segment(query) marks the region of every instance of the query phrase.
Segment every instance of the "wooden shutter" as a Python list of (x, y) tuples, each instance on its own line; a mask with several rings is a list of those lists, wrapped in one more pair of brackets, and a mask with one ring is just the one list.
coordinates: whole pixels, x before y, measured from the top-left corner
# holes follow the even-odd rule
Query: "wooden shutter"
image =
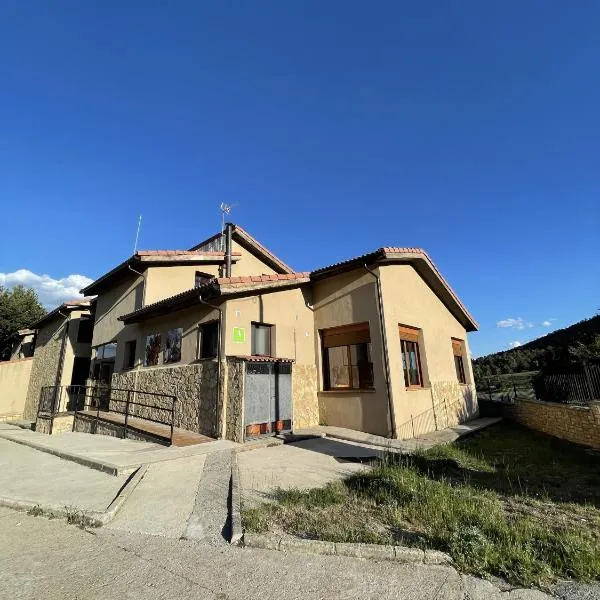
[(399, 329), (400, 339), (414, 342), (418, 342), (418, 335), (420, 330), (416, 328), (411, 327), (402, 325), (399, 325)]
[(456, 356), (461, 356), (462, 358), (463, 352), (463, 341), (458, 339), (452, 338), (452, 344), (453, 354)]
[(362, 343), (370, 343), (370, 337), (369, 322), (360, 323), (325, 329), (321, 331), (322, 339), (324, 348), (343, 346)]

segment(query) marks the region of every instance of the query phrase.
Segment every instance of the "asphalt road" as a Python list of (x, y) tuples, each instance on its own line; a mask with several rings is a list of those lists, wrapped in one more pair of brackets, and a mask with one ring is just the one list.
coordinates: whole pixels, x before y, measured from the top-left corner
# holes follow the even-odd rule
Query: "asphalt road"
[(409, 600), (543, 600), (551, 597), (536, 590), (499, 591), (491, 583), (457, 573), (453, 568), (444, 566), (406, 565), (345, 557), (292, 554), (264, 550), (235, 548), (106, 529), (82, 530), (61, 520), (50, 520), (0, 508), (0, 598), (43, 600), (140, 599), (151, 600), (175, 599), (240, 600), (249, 598), (294, 600), (375, 598), (379, 600), (398, 598)]

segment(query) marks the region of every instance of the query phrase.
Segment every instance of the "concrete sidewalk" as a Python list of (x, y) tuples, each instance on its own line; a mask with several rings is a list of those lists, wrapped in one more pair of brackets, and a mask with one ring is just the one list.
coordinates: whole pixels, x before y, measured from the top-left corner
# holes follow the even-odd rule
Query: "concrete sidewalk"
[(66, 507), (70, 509), (89, 512), (102, 512), (106, 510), (128, 479), (126, 475), (116, 477), (72, 463), (46, 453), (42, 453), (28, 447), (0, 439), (0, 496), (2, 500), (36, 504), (43, 507), (62, 509)]
[(108, 436), (74, 432), (67, 432), (56, 435), (43, 434), (0, 422), (0, 438), (28, 446), (109, 474), (117, 475), (130, 474), (142, 465), (207, 454), (235, 447), (240, 445), (227, 440), (217, 440), (196, 445), (183, 447), (167, 447), (157, 444)]
[(321, 426), (299, 430), (294, 433), (301, 435), (323, 436), (355, 443), (365, 444), (395, 451), (410, 453), (420, 449), (425, 449), (437, 445), (451, 443), (462, 437), (469, 435), (501, 421), (501, 418), (478, 418), (465, 423), (405, 440), (399, 440), (334, 426)]

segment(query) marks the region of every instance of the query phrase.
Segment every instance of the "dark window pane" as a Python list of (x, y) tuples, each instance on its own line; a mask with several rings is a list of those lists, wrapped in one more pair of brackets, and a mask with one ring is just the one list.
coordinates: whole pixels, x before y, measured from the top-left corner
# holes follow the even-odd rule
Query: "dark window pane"
[(412, 341), (401, 340), (402, 362), (405, 384), (408, 387), (422, 385), (421, 374), (421, 369), (417, 343)]
[(77, 335), (77, 342), (84, 343), (91, 343), (92, 339), (93, 331), (93, 327), (94, 323), (92, 318), (83, 318), (82, 316), (79, 320)]
[(329, 386), (331, 389), (346, 388), (350, 388), (350, 373), (348, 367), (348, 357), (347, 346), (327, 348), (329, 369)]
[(218, 321), (205, 324), (201, 326), (200, 335), (201, 335), (200, 346), (200, 358), (215, 358), (218, 354)]
[(124, 367), (128, 369), (135, 367), (136, 347), (136, 340), (126, 342), (125, 350)]
[(463, 360), (462, 356), (455, 355), (454, 358), (458, 381), (461, 383), (466, 383), (466, 377), (465, 373)]

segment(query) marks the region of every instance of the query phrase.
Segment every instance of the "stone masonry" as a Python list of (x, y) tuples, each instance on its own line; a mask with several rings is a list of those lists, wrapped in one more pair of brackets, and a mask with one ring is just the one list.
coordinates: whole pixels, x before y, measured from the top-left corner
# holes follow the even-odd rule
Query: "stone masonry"
[(504, 404), (505, 416), (512, 419), (529, 428), (575, 443), (598, 449), (600, 449), (600, 401), (592, 402), (587, 406), (579, 406), (530, 400), (517, 400), (515, 404)]
[(245, 362), (236, 359), (228, 358), (226, 365), (227, 374), (226, 381), (226, 409), (225, 413), (226, 425), (226, 438), (233, 441), (242, 443), (244, 440), (244, 423), (243, 406), (244, 390)]
[[(189, 365), (135, 370), (113, 374), (111, 384), (112, 388), (140, 391), (131, 395), (131, 400), (155, 406), (155, 409), (132, 406), (130, 412), (133, 416), (149, 417), (159, 421), (164, 421), (168, 414), (157, 407), (170, 408), (170, 401), (144, 392), (177, 396), (175, 418), (175, 427), (201, 433), (213, 437), (218, 437), (217, 363), (212, 360)], [(115, 398), (125, 399), (125, 394), (113, 392)], [(124, 403), (118, 402), (119, 411), (124, 411)]]
[(292, 388), (293, 410), (293, 423), (294, 429), (300, 429), (313, 427), (319, 425), (319, 406), (317, 394), (317, 369), (315, 365), (306, 365), (294, 364), (292, 368)]
[(34, 357), (23, 415), (24, 419), (35, 419), (37, 414), (38, 406), (42, 387), (55, 385), (59, 365), (64, 328), (64, 321), (57, 318), (39, 330), (35, 347)]

